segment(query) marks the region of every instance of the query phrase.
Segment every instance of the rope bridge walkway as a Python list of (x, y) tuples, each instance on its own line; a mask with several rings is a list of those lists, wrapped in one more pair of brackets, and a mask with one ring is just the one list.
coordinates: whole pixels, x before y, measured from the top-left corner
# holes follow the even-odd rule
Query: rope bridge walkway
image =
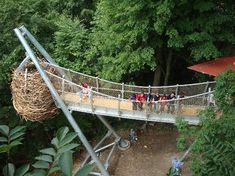
[[(157, 122), (174, 123), (177, 116), (182, 116), (189, 124), (196, 125), (199, 123), (198, 113), (210, 104), (211, 94), (214, 92), (210, 90), (215, 86), (215, 82), (205, 82), (201, 83), (167, 86), (139, 86), (116, 83), (67, 69), (54, 64), (45, 62), (44, 66), (45, 72), (49, 66), (53, 71), (53, 73), (47, 72), (49, 78), (61, 97), (65, 102), (71, 111), (77, 111), (94, 114), (130, 119), (149, 121)], [(136, 94), (144, 91), (145, 94), (151, 93), (168, 94), (174, 92), (176, 96), (176, 99), (147, 102), (147, 101), (143, 102), (143, 110), (133, 110), (133, 106), (140, 102), (131, 100), (129, 98), (132, 94)], [(81, 85), (84, 83), (90, 84), (90, 88), (85, 88)], [(181, 97), (183, 93), (185, 97)], [(162, 112), (158, 111), (162, 108)], [(84, 93), (84, 88), (87, 91)]]

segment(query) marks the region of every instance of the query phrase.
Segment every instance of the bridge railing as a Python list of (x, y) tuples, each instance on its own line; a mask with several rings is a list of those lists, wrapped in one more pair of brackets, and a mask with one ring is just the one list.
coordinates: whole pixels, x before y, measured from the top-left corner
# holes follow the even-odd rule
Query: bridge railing
[[(122, 99), (128, 99), (132, 93), (138, 93), (143, 92), (147, 94), (148, 92), (154, 93), (165, 94), (169, 94), (173, 92), (177, 95), (183, 95), (188, 96), (195, 95), (207, 92), (210, 86), (213, 90), (215, 83), (214, 81), (208, 82), (190, 84), (166, 86), (140, 86), (130, 85), (122, 83), (118, 83), (106, 80), (96, 77), (81, 73), (65, 68), (55, 65), (47, 63), (48, 66), (56, 68), (58, 70), (62, 70), (62, 71), (70, 81), (76, 84), (81, 85), (83, 84), (81, 83), (86, 83), (96, 91), (105, 94), (115, 97), (117, 97), (120, 95)], [(60, 75), (61, 71), (60, 73), (55, 73), (59, 76), (61, 77), (64, 75)]]
[(149, 115), (153, 113), (166, 114), (166, 113), (182, 115), (187, 116), (197, 116), (198, 112), (208, 106), (211, 102), (211, 96), (213, 93), (213, 91), (191, 96), (186, 96), (181, 99), (179, 95), (177, 98), (171, 100), (153, 101), (150, 102), (146, 101), (142, 102), (136, 101), (132, 101), (129, 99), (122, 99), (120, 94), (116, 97), (108, 95), (98, 92), (93, 88), (85, 88), (73, 82), (63, 78), (57, 75), (47, 72), (54, 86), (57, 90), (62, 98), (67, 102), (72, 103), (78, 106), (84, 105), (89, 106), (92, 111), (95, 111), (96, 108), (103, 108), (113, 110), (120, 114), (121, 114), (125, 111), (133, 112), (142, 112)]

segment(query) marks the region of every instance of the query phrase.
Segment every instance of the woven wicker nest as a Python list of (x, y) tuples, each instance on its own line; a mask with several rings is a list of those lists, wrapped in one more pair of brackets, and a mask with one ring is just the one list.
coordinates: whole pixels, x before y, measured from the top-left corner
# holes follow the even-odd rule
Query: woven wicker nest
[[(32, 63), (25, 65), (24, 69), (20, 70), (15, 70), (12, 75), (11, 89), (12, 91), (13, 105), (16, 110), (20, 116), (21, 115), (25, 120), (36, 121), (41, 121), (45, 119), (51, 118), (56, 115), (59, 111), (59, 110), (56, 106), (49, 90), (44, 81), (41, 77), (39, 73), (36, 69), (34, 65)], [(46, 70), (51, 72), (53, 71), (49, 68)]]

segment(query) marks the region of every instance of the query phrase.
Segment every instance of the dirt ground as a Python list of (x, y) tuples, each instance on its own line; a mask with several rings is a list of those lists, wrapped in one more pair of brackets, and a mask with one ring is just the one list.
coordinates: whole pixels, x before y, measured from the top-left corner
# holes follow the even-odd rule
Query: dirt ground
[[(177, 134), (176, 130), (168, 128), (163, 129), (161, 125), (157, 124), (153, 126), (148, 126), (144, 132), (138, 132), (138, 141), (134, 144), (127, 150), (123, 151), (117, 149), (114, 153), (110, 165), (109, 169), (109, 173), (113, 176), (166, 176), (167, 172), (171, 165), (171, 161), (174, 156), (179, 157), (183, 155), (183, 152), (179, 152), (176, 147), (176, 142)], [(191, 176), (189, 169), (189, 163), (185, 162), (182, 169), (182, 176)], [(127, 130), (117, 132), (123, 137), (128, 138), (128, 130)], [(106, 153), (103, 153), (101, 157), (105, 157)]]

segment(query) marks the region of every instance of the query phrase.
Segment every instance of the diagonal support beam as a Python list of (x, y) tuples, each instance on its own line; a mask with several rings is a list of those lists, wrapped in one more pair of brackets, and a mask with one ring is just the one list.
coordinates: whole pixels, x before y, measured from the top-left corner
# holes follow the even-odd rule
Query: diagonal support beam
[[(105, 126), (108, 130), (108, 132), (94, 148), (95, 151), (97, 152), (110, 147), (110, 146), (120, 146), (118, 147), (122, 150), (125, 150), (129, 148), (130, 146), (130, 145), (129, 141), (126, 140), (121, 138), (112, 127), (106, 120), (103, 116), (99, 115), (96, 116), (99, 118), (99, 119)], [(115, 142), (107, 145), (97, 150), (98, 147), (103, 143), (106, 138), (110, 136), (111, 135), (113, 135), (115, 138)], [(110, 159), (113, 153), (114, 149), (114, 147), (112, 147), (112, 148), (109, 154), (105, 164), (106, 169), (108, 168)], [(90, 158), (90, 155), (88, 154), (83, 162), (81, 166), (84, 166)]]
[[(23, 26), (22, 26), (18, 29), (20, 30), (22, 35), (24, 36), (28, 36), (27, 37), (29, 40), (38, 50), (44, 57), (48, 62), (52, 64), (57, 65), (57, 64), (54, 60), (49, 54), (43, 47), (30, 32)], [(65, 79), (71, 80), (64, 72), (58, 69), (58, 71), (61, 75), (62, 77), (63, 75), (67, 78)]]
[(61, 108), (67, 119), (74, 130), (77, 134), (83, 144), (101, 172), (103, 176), (110, 176), (108, 172), (98, 158), (95, 153), (91, 146), (84, 135), (80, 128), (77, 124), (73, 117), (70, 113), (67, 107), (64, 102), (60, 97), (50, 80), (45, 72), (41, 66), (38, 60), (34, 54), (32, 49), (31, 49), (23, 35), (20, 30), (16, 28), (17, 29), (14, 29), (15, 32), (20, 41), (29, 55), (29, 56), (35, 65), (41, 76), (47, 85), (52, 95)]
[(115, 131), (110, 124), (106, 121), (104, 117), (100, 115), (97, 115), (97, 116), (102, 123), (107, 127), (105, 128), (108, 128), (111, 133), (115, 136), (117, 143), (118, 141), (119, 148), (121, 148), (123, 150), (127, 149), (131, 146), (130, 145), (129, 141), (126, 140), (121, 138)]
[(25, 58), (21, 63), (17, 69), (18, 70), (20, 70), (29, 62), (30, 58), (27, 53), (26, 51), (25, 55), (26, 53), (26, 57)]
[(48, 62), (53, 64), (56, 65), (57, 65), (56, 63), (52, 58), (42, 46), (34, 37), (24, 26), (22, 26), (18, 29), (20, 29), (21, 32), (22, 30), (22, 34), (26, 35), (31, 42), (40, 52), (45, 58)]

